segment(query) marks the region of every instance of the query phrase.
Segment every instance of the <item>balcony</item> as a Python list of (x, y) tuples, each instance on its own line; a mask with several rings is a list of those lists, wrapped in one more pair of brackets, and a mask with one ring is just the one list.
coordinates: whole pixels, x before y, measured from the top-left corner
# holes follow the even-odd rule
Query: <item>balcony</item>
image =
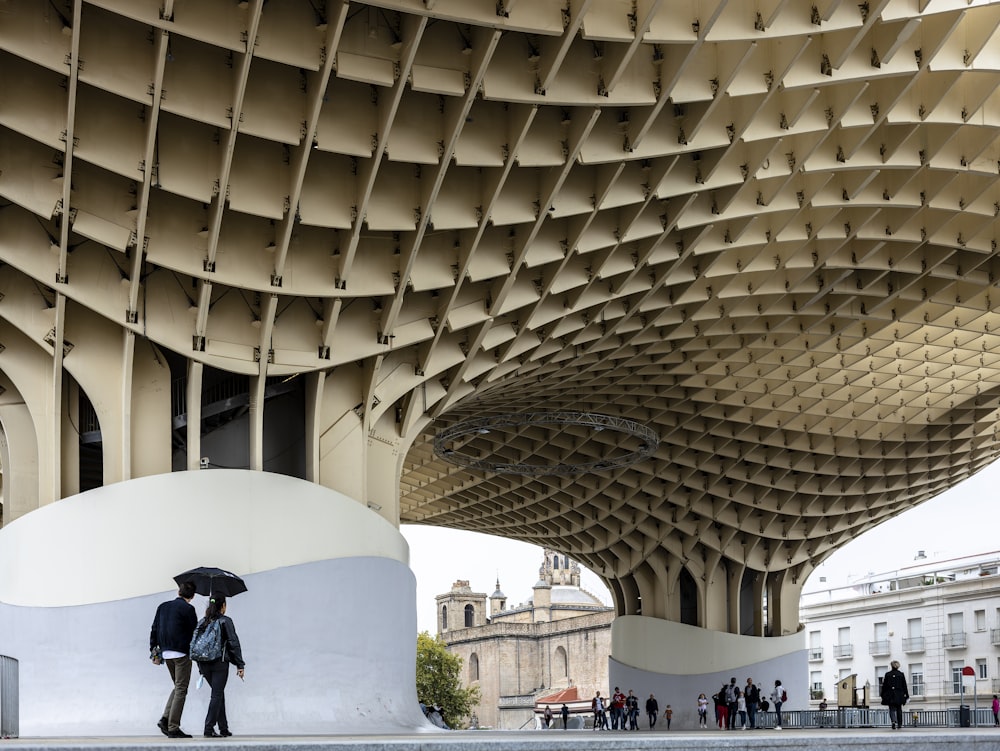
[(833, 646), (833, 654), (836, 659), (849, 659), (853, 658), (853, 644), (839, 644)]
[(991, 629), (990, 633), (991, 645), (1000, 645), (1000, 628), (995, 629)]
[(904, 653), (919, 653), (925, 651), (925, 644), (923, 636), (919, 637), (904, 638), (902, 641), (902, 646)]
[(966, 632), (961, 632), (947, 633), (942, 635), (942, 641), (944, 649), (964, 649), (967, 645)]
[(869, 642), (869, 654), (873, 656), (881, 656), (890, 654), (890, 645), (888, 640), (876, 640)]
[(823, 660), (823, 647), (810, 647), (808, 655), (808, 660), (812, 662), (819, 661)]

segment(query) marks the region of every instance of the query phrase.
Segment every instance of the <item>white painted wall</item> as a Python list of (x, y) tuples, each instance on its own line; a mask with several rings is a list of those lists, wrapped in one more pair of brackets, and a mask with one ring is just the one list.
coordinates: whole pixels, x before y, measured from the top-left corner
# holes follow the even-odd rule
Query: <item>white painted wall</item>
[(386, 557), (408, 566), (409, 556), (407, 542), (389, 522), (355, 501), (327, 488), (286, 476), (243, 470), (208, 470), (157, 475), (102, 487), (36, 510), (0, 529), (0, 602), (25, 606), (62, 606), (106, 602), (162, 591), (173, 585), (172, 575), (199, 565), (221, 566), (242, 575), (308, 562), (352, 556)]
[[(148, 636), (156, 605), (177, 595), (172, 575), (197, 565), (218, 565), (245, 576), (249, 591), (231, 599), (229, 610), (240, 636), (248, 669), (243, 683), (232, 672), (226, 697), (230, 723), (235, 734), (377, 733), (433, 730), (420, 713), (415, 692), (415, 584), (403, 536), (381, 517), (338, 493), (297, 479), (248, 471), (218, 470), (148, 477), (94, 490), (35, 511), (0, 530), (0, 653), (20, 660), (20, 735), (159, 735), (156, 725), (171, 685), (165, 669), (148, 661)], [(182, 725), (190, 733), (201, 733), (209, 689), (196, 690), (193, 679)], [(199, 614), (204, 612), (204, 598), (195, 598)]]
[[(661, 709), (670, 703), (674, 712), (674, 728), (691, 729), (697, 726), (697, 698), (700, 692), (710, 697), (734, 676), (741, 689), (751, 677), (765, 698), (769, 698), (776, 679), (781, 680), (790, 698), (782, 710), (809, 709), (806, 660), (806, 635), (804, 631), (782, 637), (754, 637), (724, 633), (644, 616), (619, 616), (612, 624), (612, 652), (609, 671), (609, 689), (619, 685), (624, 691), (633, 690), (643, 701), (653, 692)], [(713, 722), (714, 716), (710, 708), (709, 723)]]

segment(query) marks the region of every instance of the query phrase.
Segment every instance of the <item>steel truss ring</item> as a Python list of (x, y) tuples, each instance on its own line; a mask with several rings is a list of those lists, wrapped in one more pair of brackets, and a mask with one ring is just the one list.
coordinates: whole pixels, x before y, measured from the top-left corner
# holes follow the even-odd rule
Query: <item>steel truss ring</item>
[[(659, 444), (659, 436), (651, 428), (628, 419), (595, 413), (562, 411), (558, 412), (536, 412), (504, 414), (466, 419), (447, 428), (435, 436), (433, 445), (435, 454), (449, 463), (468, 469), (477, 469), (500, 474), (514, 474), (534, 476), (551, 475), (576, 475), (594, 471), (604, 471), (628, 466), (653, 454)], [(509, 463), (480, 458), (451, 447), (455, 443), (479, 435), (489, 434), (492, 430), (545, 425), (576, 426), (590, 427), (595, 432), (610, 430), (642, 441), (639, 448), (620, 455), (589, 462), (567, 463), (544, 465), (519, 462)]]

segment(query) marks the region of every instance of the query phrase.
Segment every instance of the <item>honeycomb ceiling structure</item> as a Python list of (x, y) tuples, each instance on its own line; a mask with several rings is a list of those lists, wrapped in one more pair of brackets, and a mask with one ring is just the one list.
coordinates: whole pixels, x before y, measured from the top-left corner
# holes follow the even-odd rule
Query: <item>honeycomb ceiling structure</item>
[[(792, 569), (804, 574), (855, 535), (942, 491), (997, 459), (1000, 393), (1000, 259), (996, 241), (1000, 196), (1000, 5), (970, 0), (403, 0), (365, 3), (322, 0), (0, 0), (0, 251), (4, 323), (53, 352), (62, 330), (25, 300), (144, 337), (158, 347), (221, 370), (273, 378), (320, 372), (365, 421), (364, 428), (401, 451), (398, 520), (493, 533), (565, 551), (609, 580), (626, 576), (651, 558), (702, 566), (725, 559), (761, 571)], [(575, 474), (492, 473), (459, 468), (434, 452), (433, 436), (462, 419), (558, 411), (622, 418), (653, 429), (661, 441), (652, 456), (630, 465)], [(586, 465), (628, 450), (616, 431), (531, 421), (469, 437), (462, 451), (511, 463)]]

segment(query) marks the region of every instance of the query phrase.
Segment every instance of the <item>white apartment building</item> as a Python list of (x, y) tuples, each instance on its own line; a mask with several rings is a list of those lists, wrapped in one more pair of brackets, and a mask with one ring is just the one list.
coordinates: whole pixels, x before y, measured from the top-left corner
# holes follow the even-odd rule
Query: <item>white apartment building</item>
[[(878, 704), (879, 686), (892, 660), (898, 660), (907, 677), (912, 709), (942, 709), (976, 701), (982, 707), (1000, 690), (1000, 551), (944, 560), (930, 561), (920, 552), (912, 565), (890, 572), (869, 576), (849, 586), (803, 594), (800, 613), (807, 635), (810, 695), (814, 705), (824, 696), (833, 707), (837, 702), (837, 683), (855, 673), (858, 689), (869, 683), (872, 704)], [(971, 668), (975, 674), (962, 685), (963, 668)]]

